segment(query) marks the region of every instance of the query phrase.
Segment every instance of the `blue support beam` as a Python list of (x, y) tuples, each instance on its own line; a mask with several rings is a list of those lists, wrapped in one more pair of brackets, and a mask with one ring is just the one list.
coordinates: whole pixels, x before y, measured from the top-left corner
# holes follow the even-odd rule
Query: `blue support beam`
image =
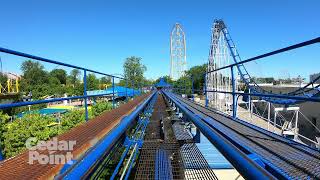
[(112, 77), (112, 106), (114, 110), (115, 106), (115, 92), (114, 94), (115, 90), (114, 81), (114, 77)]
[(84, 98), (85, 112), (85, 119), (87, 122), (89, 118), (88, 115), (89, 117), (88, 112), (88, 108), (87, 99), (88, 101), (87, 94), (87, 79), (86, 70), (84, 70), (83, 83), (84, 81), (84, 96), (87, 96)]
[(70, 179), (80, 179), (86, 175), (86, 174), (105, 153), (106, 152), (110, 150), (112, 146), (121, 136), (133, 122), (138, 116), (150, 101), (151, 99), (155, 94), (155, 92), (154, 92), (145, 100), (132, 112), (129, 115), (124, 117), (117, 126), (102, 139), (88, 152), (64, 173), (57, 178)]
[(128, 92), (127, 94), (128, 86), (128, 80), (126, 78), (126, 86), (125, 84), (126, 90), (125, 88), (126, 95), (126, 99), (125, 99), (127, 103), (128, 99)]
[(237, 100), (236, 96), (238, 95), (235, 94), (236, 90), (236, 80), (234, 76), (234, 67), (231, 67), (231, 75), (232, 91), (233, 102), (232, 106), (233, 114), (233, 119), (236, 119), (237, 117)]
[(257, 163), (241, 151), (234, 145), (231, 143), (223, 136), (216, 130), (211, 127), (207, 124), (204, 121), (200, 116), (192, 112), (177, 99), (175, 98), (173, 94), (168, 92), (164, 92), (167, 98), (171, 99), (180, 110), (192, 121), (209, 140), (232, 164), (240, 173), (245, 179), (276, 179), (275, 177), (263, 168)]

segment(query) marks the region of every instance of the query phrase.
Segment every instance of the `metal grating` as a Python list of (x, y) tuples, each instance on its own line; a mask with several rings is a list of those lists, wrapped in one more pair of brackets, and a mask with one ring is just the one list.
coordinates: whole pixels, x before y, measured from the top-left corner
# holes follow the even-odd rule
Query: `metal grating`
[[(135, 177), (135, 179), (156, 179), (156, 175), (163, 174), (163, 168), (158, 168), (159, 164), (157, 164), (158, 169), (157, 167), (156, 169), (156, 160), (157, 152), (160, 149), (166, 153), (170, 159), (170, 161), (167, 161), (172, 165), (167, 165), (167, 167), (172, 167), (172, 169), (170, 173), (172, 174), (172, 179), (184, 179), (184, 174), (182, 161), (179, 150), (179, 144), (177, 143), (166, 143), (154, 141), (155, 142), (145, 142), (141, 150), (138, 166)], [(166, 170), (169, 171), (171, 170)]]
[[(169, 113), (166, 111), (167, 107), (164, 100), (162, 95), (158, 97), (157, 102), (155, 105), (153, 113), (147, 128), (144, 143), (142, 147), (136, 172), (135, 179), (184, 179), (184, 173), (182, 161), (180, 153), (180, 148), (178, 143), (175, 138), (171, 124), (171, 119), (167, 117), (169, 117)], [(165, 127), (162, 130), (162, 124)]]
[(191, 143), (193, 142), (193, 138), (188, 129), (186, 129), (183, 122), (177, 122), (179, 121), (175, 122), (172, 126), (175, 136), (178, 141), (183, 141), (185, 143)]
[(155, 170), (155, 179), (161, 179), (159, 180), (166, 179), (173, 179), (172, 168), (171, 163), (171, 159), (166, 150), (159, 148), (156, 152)]
[(191, 143), (190, 143), (182, 145), (180, 151), (182, 158), (185, 171), (185, 178), (188, 179), (211, 179), (216, 180), (217, 178), (213, 171), (210, 167), (206, 160), (196, 145), (197, 144)]

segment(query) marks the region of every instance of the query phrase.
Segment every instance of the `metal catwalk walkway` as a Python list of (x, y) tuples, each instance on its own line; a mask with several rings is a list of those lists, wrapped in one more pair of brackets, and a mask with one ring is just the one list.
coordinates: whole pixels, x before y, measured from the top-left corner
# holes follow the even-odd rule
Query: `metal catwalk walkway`
[[(275, 177), (289, 179), (293, 178), (302, 179), (320, 179), (320, 153), (319, 151), (293, 141), (284, 138), (275, 134), (273, 134), (255, 126), (239, 120), (233, 120), (232, 117), (218, 112), (212, 109), (206, 108), (191, 101), (183, 98), (170, 92), (165, 92), (166, 96), (173, 101), (180, 108), (179, 106), (184, 106), (185, 110), (198, 115), (202, 121), (221, 135), (238, 148), (238, 149), (246, 154), (255, 154), (258, 159), (256, 162), (260, 162), (261, 166)], [(232, 164), (235, 163), (231, 161)]]
[[(131, 101), (117, 108), (107, 112), (83, 124), (76, 127), (57, 137), (59, 141), (62, 140), (73, 140), (77, 142), (72, 152), (75, 158), (81, 158), (84, 153), (90, 150), (91, 147), (95, 145), (93, 140), (97, 141), (97, 140), (101, 139), (108, 134), (117, 127), (124, 117), (129, 115), (133, 111), (143, 102), (149, 97), (150, 97), (150, 93), (138, 97)], [(28, 164), (29, 158), (29, 151), (25, 151), (25, 152), (14, 157), (1, 162), (0, 165), (0, 179), (51, 179), (58, 174), (62, 167), (62, 164), (41, 164), (36, 161), (32, 164)], [(59, 151), (58, 153), (65, 154), (67, 151)], [(47, 150), (46, 152), (40, 152), (43, 154), (48, 154)]]
[(213, 171), (209, 166), (207, 162), (193, 141), (192, 138), (188, 132), (183, 126), (184, 122), (176, 116), (174, 112), (170, 110), (169, 106), (162, 95), (159, 95), (154, 110), (147, 128), (143, 146), (142, 147), (136, 172), (135, 179), (206, 179), (210, 179), (214, 180), (217, 179)]

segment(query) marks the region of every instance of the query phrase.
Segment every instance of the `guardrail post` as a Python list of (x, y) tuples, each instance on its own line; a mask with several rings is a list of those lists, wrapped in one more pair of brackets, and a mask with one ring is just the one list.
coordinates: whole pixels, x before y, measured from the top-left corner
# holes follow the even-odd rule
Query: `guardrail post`
[(234, 77), (234, 66), (231, 66), (231, 74), (232, 88), (232, 92), (233, 102), (232, 106), (233, 116), (234, 120), (237, 116), (237, 111), (236, 113), (237, 107), (236, 97), (235, 90), (236, 92), (235, 84), (236, 82), (234, 81), (236, 80)]
[(112, 87), (113, 93), (112, 98), (112, 104), (113, 110), (115, 107), (115, 96), (114, 98), (115, 93), (114, 92), (115, 92), (114, 81), (114, 76), (112, 76), (112, 85), (113, 89)]
[(207, 92), (207, 74), (205, 73), (204, 77), (204, 81), (205, 83), (204, 88), (205, 102), (205, 107), (208, 107), (208, 103)]
[(84, 100), (85, 108), (85, 120), (88, 121), (88, 108), (87, 99), (88, 101), (87, 94), (87, 79), (86, 70), (84, 70), (84, 75), (83, 79), (84, 83), (84, 96), (85, 96)]
[(127, 96), (128, 96), (127, 92), (128, 86), (128, 80), (126, 78), (126, 86), (125, 84), (126, 89), (126, 103), (128, 101), (128, 97)]
[(4, 160), (5, 159), (2, 153), (2, 149), (0, 145), (0, 161)]

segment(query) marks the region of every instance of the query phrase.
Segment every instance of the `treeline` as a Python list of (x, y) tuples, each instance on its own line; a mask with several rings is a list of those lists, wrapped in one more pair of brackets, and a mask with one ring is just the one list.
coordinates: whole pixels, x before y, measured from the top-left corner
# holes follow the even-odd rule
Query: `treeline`
[[(169, 76), (160, 77), (163, 78), (164, 78), (165, 81), (173, 86), (173, 88), (176, 88), (181, 90), (179, 91), (184, 93), (191, 94), (192, 90), (192, 82), (193, 80), (193, 84), (194, 92), (198, 94), (202, 94), (202, 89), (203, 91), (205, 81), (204, 80), (204, 73), (206, 72), (207, 64), (203, 64), (203, 65), (194, 66), (189, 69), (190, 70), (185, 71), (185, 75), (176, 80), (172, 80)], [(159, 78), (154, 82), (156, 83), (160, 81), (160, 78)]]
[[(59, 115), (48, 115), (30, 114), (13, 120), (9, 115), (14, 115), (19, 112), (26, 111), (28, 107), (21, 107), (19, 108), (11, 108), (11, 111), (6, 110), (6, 112), (0, 111), (0, 148), (5, 157), (8, 158), (16, 155), (26, 150), (25, 141), (30, 137), (35, 137), (39, 140), (47, 140), (65, 132), (76, 126), (85, 122), (85, 117), (84, 109), (82, 108)], [(29, 60), (25, 60), (21, 65), (22, 75), (20, 83), (20, 88), (24, 95), (32, 94), (32, 99), (43, 99), (50, 96), (62, 97), (65, 93), (69, 96), (76, 95), (82, 95), (84, 90), (83, 83), (83, 75), (78, 69), (73, 69), (69, 74), (63, 69), (59, 69), (57, 68), (50, 71), (46, 71), (41, 63)], [(132, 56), (126, 59), (124, 65), (124, 77), (133, 81), (133, 83), (127, 86), (137, 88), (140, 86), (148, 84), (150, 85), (154, 82), (145, 79), (144, 74), (146, 68), (141, 62), (141, 58)], [(98, 78), (93, 74), (87, 74), (87, 90), (94, 90), (104, 88), (100, 86), (111, 85), (111, 77), (106, 77)], [(103, 101), (98, 101), (95, 105), (91, 106), (89, 113), (89, 120), (105, 112), (112, 109), (111, 103)], [(33, 105), (32, 109), (38, 109), (46, 106), (46, 104), (39, 105)], [(121, 85), (125, 86), (125, 81), (121, 81), (116, 85)], [(2, 76), (0, 76), (1, 81)]]
[[(77, 69), (73, 69), (69, 74), (63, 69), (54, 69), (50, 71), (46, 71), (41, 63), (29, 60), (25, 60), (21, 65), (22, 77), (20, 83), (20, 90), (27, 94), (31, 93), (33, 99), (42, 99), (52, 95), (60, 97), (66, 94), (70, 96), (75, 95), (82, 95), (84, 91), (83, 82), (83, 76), (82, 72)], [(87, 74), (87, 90), (96, 90), (102, 88), (102, 86), (106, 84), (111, 85), (111, 77), (106, 77), (98, 78), (92, 73)]]

